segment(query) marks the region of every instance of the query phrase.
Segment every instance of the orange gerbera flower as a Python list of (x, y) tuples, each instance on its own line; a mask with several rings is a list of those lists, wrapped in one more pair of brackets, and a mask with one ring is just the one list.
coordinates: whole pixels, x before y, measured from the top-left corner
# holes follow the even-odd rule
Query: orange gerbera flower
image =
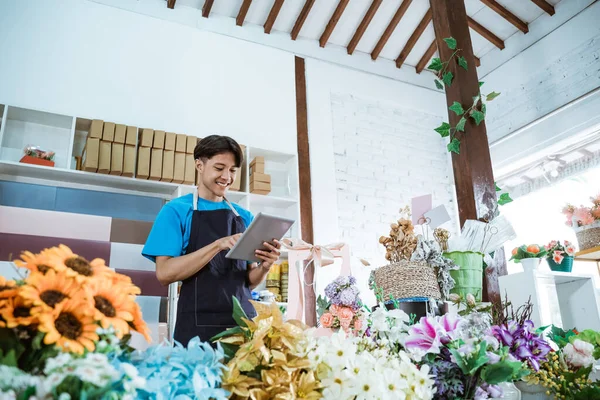
[(125, 334), (129, 333), (129, 327), (128, 323), (134, 320), (133, 316), (131, 312), (132, 306), (135, 302), (134, 298), (127, 293), (127, 288), (122, 285), (116, 284), (109, 279), (99, 279), (90, 282), (86, 290), (89, 298), (93, 299), (94, 305), (94, 317), (105, 330), (112, 325), (116, 332), (117, 337), (122, 338)]
[(58, 262), (65, 267), (64, 270), (68, 276), (75, 278), (78, 283), (83, 283), (92, 278), (105, 275), (110, 269), (105, 265), (104, 260), (98, 258), (91, 261), (91, 262), (80, 256), (72, 252), (70, 248), (62, 244), (57, 247), (50, 249), (48, 254), (50, 259), (54, 262)]
[(29, 251), (24, 251), (21, 255), (21, 260), (15, 260), (15, 264), (20, 267), (25, 268), (33, 272), (38, 272), (44, 274), (48, 271), (52, 269), (59, 271), (65, 268), (62, 264), (51, 260), (48, 256), (50, 249), (46, 249), (41, 252), (37, 254), (34, 254)]
[(18, 289), (14, 280), (8, 280), (2, 276), (0, 276), (0, 306), (6, 301), (17, 294)]
[(138, 303), (132, 302), (130, 311), (133, 316), (133, 321), (129, 321), (129, 326), (136, 331), (143, 335), (147, 342), (152, 342), (150, 334), (150, 330), (147, 325), (142, 316), (142, 312)]
[(57, 313), (47, 313), (39, 316), (40, 324), (38, 330), (47, 334), (44, 336), (44, 343), (48, 345), (55, 344), (65, 351), (82, 354), (85, 350), (94, 351), (95, 347), (95, 343), (98, 339), (98, 335), (96, 332), (98, 325), (94, 322), (94, 318), (88, 311), (87, 304), (75, 299), (69, 299), (58, 306)]
[(32, 314), (32, 306), (23, 298), (18, 294), (8, 299), (0, 309), (0, 317), (1, 315), (0, 327), (14, 328), (20, 326), (28, 326), (38, 322), (38, 317)]
[(65, 272), (58, 273), (51, 269), (44, 274), (37, 272), (33, 272), (27, 279), (25, 285), (20, 288), (20, 295), (34, 306), (32, 314), (48, 311), (54, 311), (62, 302), (71, 298), (82, 297), (84, 294), (74, 279), (67, 276)]

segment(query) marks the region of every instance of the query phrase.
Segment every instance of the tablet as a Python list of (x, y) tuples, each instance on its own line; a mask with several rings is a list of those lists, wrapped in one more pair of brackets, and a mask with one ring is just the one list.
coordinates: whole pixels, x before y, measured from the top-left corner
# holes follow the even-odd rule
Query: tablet
[(258, 213), (250, 225), (242, 235), (236, 244), (230, 249), (225, 258), (256, 262), (262, 261), (254, 255), (256, 250), (264, 249), (263, 242), (270, 242), (274, 239), (280, 240), (295, 222), (294, 220), (274, 216), (262, 213)]

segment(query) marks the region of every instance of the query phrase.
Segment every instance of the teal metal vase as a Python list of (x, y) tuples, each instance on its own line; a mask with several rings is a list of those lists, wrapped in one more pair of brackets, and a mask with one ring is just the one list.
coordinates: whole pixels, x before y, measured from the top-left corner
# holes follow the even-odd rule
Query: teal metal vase
[(549, 266), (552, 271), (561, 272), (571, 272), (572, 270), (573, 263), (574, 259), (572, 256), (567, 256), (565, 257), (564, 257), (561, 263), (557, 263), (551, 258), (547, 258), (547, 261)]

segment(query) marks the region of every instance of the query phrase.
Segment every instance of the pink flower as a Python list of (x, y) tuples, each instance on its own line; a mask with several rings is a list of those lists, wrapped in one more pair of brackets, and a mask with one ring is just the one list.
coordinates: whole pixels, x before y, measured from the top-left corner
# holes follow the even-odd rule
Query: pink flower
[(557, 241), (554, 240), (552, 241), (548, 244), (547, 248), (550, 249), (557, 245)]
[(573, 215), (576, 220), (577, 221), (579, 226), (583, 226), (592, 224), (596, 221), (595, 220), (591, 213), (590, 209), (585, 207), (581, 207), (576, 209)]
[(345, 322), (346, 321), (351, 322), (354, 317), (354, 313), (350, 308), (346, 307), (341, 307), (337, 315), (341, 322)]
[(600, 219), (600, 206), (595, 206), (597, 207), (592, 208), (591, 212), (592, 216), (596, 219)]
[(359, 330), (361, 330), (363, 326), (363, 320), (359, 318), (354, 323), (354, 329)]
[(561, 250), (555, 250), (554, 253), (554, 255), (559, 255), (560, 257), (563, 253), (563, 251)]
[(331, 313), (324, 313), (320, 318), (320, 322), (323, 327), (328, 328), (332, 326), (333, 325), (334, 317)]
[(341, 320), (340, 321), (340, 325), (345, 332), (348, 332), (350, 325), (351, 321)]
[(563, 261), (564, 257), (559, 254), (555, 254), (553, 257), (554, 262), (558, 264), (559, 264)]
[(574, 256), (575, 252), (575, 247), (571, 245), (566, 248), (566, 253), (570, 256)]
[(331, 305), (329, 309), (330, 313), (334, 316), (338, 316), (339, 311), (341, 308), (340, 306), (333, 304), (335, 305)]
[(570, 246), (571, 244), (569, 241), (565, 240), (564, 241), (565, 246)]
[(422, 317), (418, 323), (412, 326), (409, 330), (409, 335), (405, 342), (405, 347), (410, 350), (414, 350), (426, 353), (439, 353), (440, 351), (441, 342), (440, 327), (438, 323), (434, 318), (426, 317)]
[(573, 343), (568, 343), (563, 350), (566, 362), (575, 367), (587, 367), (593, 364), (595, 360), (593, 356), (594, 345), (576, 338)]

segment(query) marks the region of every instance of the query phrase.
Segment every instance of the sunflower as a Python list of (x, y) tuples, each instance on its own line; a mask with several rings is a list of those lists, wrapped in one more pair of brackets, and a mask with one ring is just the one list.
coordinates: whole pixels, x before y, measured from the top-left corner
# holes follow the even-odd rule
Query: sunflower
[(32, 272), (38, 272), (44, 274), (51, 269), (59, 271), (65, 268), (65, 266), (50, 259), (48, 255), (51, 250), (49, 249), (44, 249), (43, 251), (37, 254), (34, 254), (29, 251), (24, 251), (21, 255), (21, 260), (15, 260), (15, 264), (20, 267), (25, 268)]
[(92, 278), (104, 276), (110, 269), (105, 265), (104, 260), (98, 258), (91, 261), (91, 262), (80, 256), (72, 252), (70, 248), (62, 244), (53, 248), (48, 251), (48, 256), (53, 263), (55, 262), (65, 267), (64, 270), (68, 276), (75, 278), (78, 283), (83, 283)]
[(98, 326), (94, 321), (94, 317), (87, 312), (88, 305), (80, 300), (73, 299), (69, 299), (57, 306), (57, 313), (46, 313), (39, 316), (40, 324), (38, 330), (47, 334), (44, 336), (44, 343), (48, 345), (55, 344), (63, 350), (79, 354), (83, 354), (84, 350), (94, 351), (95, 347), (95, 342), (99, 338), (96, 332)]
[(142, 316), (142, 312), (140, 307), (136, 302), (131, 302), (131, 306), (130, 310), (129, 310), (133, 317), (133, 320), (128, 322), (129, 326), (134, 330), (138, 332), (143, 335), (147, 342), (152, 342), (150, 334), (150, 330), (147, 325)]
[(18, 288), (14, 280), (8, 280), (2, 276), (0, 276), (0, 306), (9, 299), (17, 294)]
[(14, 328), (20, 326), (29, 326), (38, 322), (38, 319), (36, 315), (32, 314), (32, 306), (22, 297), (17, 294), (6, 301), (0, 309), (0, 327)]
[(38, 272), (33, 272), (27, 279), (25, 285), (20, 288), (20, 293), (23, 298), (34, 306), (33, 313), (55, 310), (59, 304), (71, 298), (80, 297), (84, 295), (80, 288), (75, 280), (67, 276), (65, 272), (58, 273), (52, 269), (47, 271), (45, 275)]
[(106, 274), (107, 278), (112, 280), (113, 284), (118, 285), (122, 288), (126, 290), (127, 294), (136, 295), (142, 294), (140, 288), (133, 284), (131, 278), (127, 275), (115, 272), (115, 271), (109, 268)]
[(122, 338), (125, 334), (129, 333), (129, 322), (133, 321), (134, 317), (130, 311), (135, 303), (134, 298), (127, 293), (127, 287), (123, 285), (115, 284), (109, 279), (98, 279), (91, 282), (86, 289), (89, 298), (94, 300), (94, 319), (105, 329), (112, 325), (116, 332), (117, 337)]

